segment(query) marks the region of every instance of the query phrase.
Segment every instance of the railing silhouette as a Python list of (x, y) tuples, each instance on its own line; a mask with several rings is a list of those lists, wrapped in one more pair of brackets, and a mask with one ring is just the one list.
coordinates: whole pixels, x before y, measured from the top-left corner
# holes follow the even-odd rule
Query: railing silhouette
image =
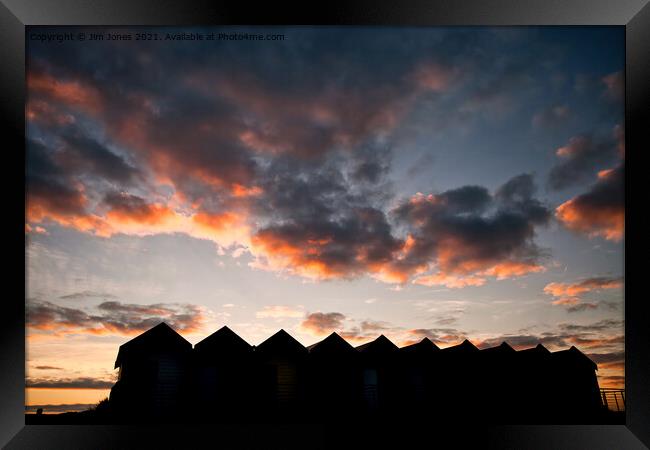
[(601, 388), (600, 391), (603, 405), (610, 410), (620, 412), (625, 411), (625, 389), (615, 388)]

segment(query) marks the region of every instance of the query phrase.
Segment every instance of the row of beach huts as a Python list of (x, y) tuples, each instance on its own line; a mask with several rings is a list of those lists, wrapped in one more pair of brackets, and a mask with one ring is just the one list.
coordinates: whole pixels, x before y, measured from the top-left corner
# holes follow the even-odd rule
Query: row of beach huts
[(373, 417), (404, 421), (456, 421), (466, 419), (483, 423), (590, 423), (603, 409), (596, 373), (597, 365), (576, 348), (551, 353), (541, 343), (532, 348), (516, 351), (505, 342), (494, 348), (479, 349), (467, 340), (458, 345), (441, 349), (427, 338), (415, 344), (399, 348), (383, 335), (370, 342), (355, 348), (336, 333), (306, 348), (282, 329), (257, 346), (252, 346), (227, 327), (223, 327), (194, 346), (165, 323), (161, 323), (120, 346), (115, 365), (119, 372), (118, 379), (111, 390), (109, 404), (116, 421), (251, 422), (296, 421), (362, 421)]

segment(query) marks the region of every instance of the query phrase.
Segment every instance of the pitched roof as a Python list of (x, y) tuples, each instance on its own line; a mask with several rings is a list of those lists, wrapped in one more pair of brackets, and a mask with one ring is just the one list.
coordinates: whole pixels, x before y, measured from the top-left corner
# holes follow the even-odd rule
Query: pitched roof
[(376, 354), (389, 353), (398, 350), (398, 347), (382, 334), (374, 340), (368, 343), (356, 347), (356, 350), (362, 353), (369, 354)]
[(516, 353), (520, 354), (536, 354), (547, 355), (551, 353), (547, 348), (540, 343), (536, 346), (531, 348), (521, 350)]
[(513, 354), (517, 352), (508, 344), (504, 341), (498, 346), (486, 348), (479, 350), (483, 353), (492, 354)]
[(194, 349), (200, 353), (205, 353), (210, 352), (214, 353), (234, 355), (235, 354), (244, 354), (252, 352), (253, 348), (251, 345), (226, 326), (224, 326), (195, 345)]
[(284, 356), (289, 355), (294, 355), (301, 356), (307, 354), (307, 349), (294, 338), (282, 329), (267, 339), (255, 348), (255, 353), (263, 355), (280, 355)]
[(171, 327), (164, 322), (162, 322), (120, 346), (114, 368), (120, 367), (123, 359), (127, 354), (163, 350), (180, 352), (191, 351), (192, 345)]
[(410, 354), (430, 354), (435, 352), (440, 351), (440, 348), (428, 338), (426, 337), (419, 342), (400, 348), (400, 352)]
[(588, 357), (574, 346), (572, 346), (568, 349), (551, 353), (551, 357), (555, 362), (572, 364), (581, 365), (588, 367), (593, 370), (597, 370), (597, 364)]
[(335, 332), (333, 332), (326, 338), (318, 342), (307, 347), (310, 354), (315, 355), (329, 355), (350, 354), (354, 354), (354, 349), (348, 342)]
[(440, 350), (448, 354), (465, 353), (472, 353), (480, 351), (476, 346), (469, 341), (470, 340), (465, 339), (462, 343), (455, 346), (448, 347)]

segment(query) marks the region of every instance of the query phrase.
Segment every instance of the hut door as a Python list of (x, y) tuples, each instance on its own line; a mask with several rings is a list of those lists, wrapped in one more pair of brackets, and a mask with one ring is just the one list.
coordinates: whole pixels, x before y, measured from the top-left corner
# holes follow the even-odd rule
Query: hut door
[(378, 405), (378, 391), (377, 387), (378, 383), (378, 377), (376, 369), (364, 369), (363, 374), (364, 399), (367, 406), (371, 410), (377, 409)]

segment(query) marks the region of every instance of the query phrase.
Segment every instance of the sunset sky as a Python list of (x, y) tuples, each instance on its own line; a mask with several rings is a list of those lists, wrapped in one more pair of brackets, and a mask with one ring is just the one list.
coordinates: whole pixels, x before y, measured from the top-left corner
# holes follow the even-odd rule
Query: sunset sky
[(336, 331), (356, 346), (384, 334), (400, 346), (428, 337), (443, 348), (467, 338), (482, 348), (506, 341), (519, 350), (542, 343), (552, 351), (576, 346), (598, 364), (600, 387), (623, 386), (624, 181), (624, 27), (403, 28), (360, 28), (94, 29), (38, 27), (38, 33), (59, 32), (247, 32), (284, 34), (283, 41), (103, 41), (27, 42), (26, 165), (27, 405), (45, 405), (46, 412), (77, 408), (57, 405), (92, 404), (106, 396), (117, 375), (113, 367), (119, 346), (163, 319), (194, 344), (225, 324), (255, 346), (282, 327), (307, 346)]

